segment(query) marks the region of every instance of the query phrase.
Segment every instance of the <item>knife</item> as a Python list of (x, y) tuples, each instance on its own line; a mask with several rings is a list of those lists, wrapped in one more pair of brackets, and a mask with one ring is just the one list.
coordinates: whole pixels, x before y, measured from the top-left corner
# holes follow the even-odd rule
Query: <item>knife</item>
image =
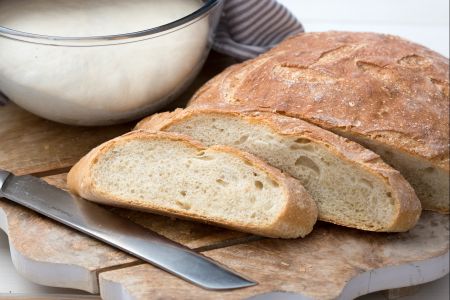
[(39, 178), (31, 176), (16, 176), (6, 171), (0, 170), (0, 196), (19, 204), (117, 248), (198, 286), (210, 290), (225, 290), (242, 288), (256, 285), (257, 283), (233, 272), (229, 269), (210, 259), (160, 235), (112, 213), (105, 209), (93, 203), (73, 195), (47, 183)]

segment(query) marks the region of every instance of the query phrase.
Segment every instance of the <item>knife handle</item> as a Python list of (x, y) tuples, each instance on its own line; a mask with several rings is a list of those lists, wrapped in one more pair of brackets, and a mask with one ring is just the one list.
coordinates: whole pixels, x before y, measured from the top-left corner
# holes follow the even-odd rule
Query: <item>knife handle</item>
[(2, 196), (3, 195), (2, 190), (2, 188), (7, 179), (10, 175), (13, 175), (10, 172), (6, 171), (0, 169), (0, 196)]

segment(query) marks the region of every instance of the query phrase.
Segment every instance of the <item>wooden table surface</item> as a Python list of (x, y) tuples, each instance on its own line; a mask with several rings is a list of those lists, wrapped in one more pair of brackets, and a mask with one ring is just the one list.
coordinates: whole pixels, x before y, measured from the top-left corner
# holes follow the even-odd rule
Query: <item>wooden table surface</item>
[[(351, 0), (336, 1), (330, 0), (317, 0), (313, 1), (299, 0), (279, 0), (284, 4), (301, 20), (307, 31), (338, 30), (373, 31), (396, 34), (425, 45), (448, 57), (449, 47), (449, 2), (445, 0), (432, 0), (428, 1), (414, 0), (381, 0), (377, 1)], [(6, 297), (14, 297), (31, 296), (35, 299), (47, 299), (51, 297), (57, 299), (72, 299), (92, 298), (92, 296), (72, 290), (41, 287), (26, 280), (16, 273), (9, 258), (7, 239), (4, 233), (0, 232), (0, 298)], [(449, 291), (448, 276), (440, 280), (420, 287), (416, 294), (403, 299), (448, 299)], [(384, 299), (380, 292), (375, 294), (362, 297), (362, 299)]]

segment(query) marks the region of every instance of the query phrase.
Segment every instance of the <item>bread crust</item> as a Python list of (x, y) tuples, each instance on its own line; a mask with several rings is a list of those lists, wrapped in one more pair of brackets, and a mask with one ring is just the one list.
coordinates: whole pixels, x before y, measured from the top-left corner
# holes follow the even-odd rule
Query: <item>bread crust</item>
[[(92, 201), (109, 205), (144, 211), (198, 221), (223, 227), (270, 237), (292, 238), (303, 237), (312, 231), (318, 215), (318, 211), (315, 203), (300, 183), (295, 179), (270, 166), (258, 158), (250, 154), (231, 147), (221, 146), (206, 147), (189, 137), (180, 134), (137, 130), (116, 138), (97, 147), (79, 161), (71, 170), (68, 175), (68, 186), (71, 192), (82, 197)], [(192, 213), (185, 213), (170, 209), (166, 209), (153, 205), (147, 201), (131, 200), (126, 201), (97, 188), (91, 173), (92, 166), (99, 160), (101, 156), (111, 150), (115, 145), (137, 139), (156, 139), (178, 141), (199, 151), (225, 152), (241, 159), (267, 174), (271, 179), (282, 187), (286, 198), (284, 206), (276, 217), (274, 222), (263, 227), (236, 223), (225, 220), (215, 219)]]
[(270, 51), (253, 60), (229, 68), (211, 80), (198, 91), (190, 101), (191, 106), (206, 106), (220, 108), (272, 111), (302, 119), (335, 132), (366, 137), (379, 143), (393, 147), (399, 151), (430, 162), (435, 167), (449, 172), (449, 63), (448, 59), (426, 48), (395, 36), (371, 33), (337, 32), (323, 32), (319, 33), (303, 33), (288, 39)]
[[(400, 232), (410, 230), (417, 222), (421, 213), (421, 204), (412, 188), (399, 172), (383, 162), (379, 155), (350, 140), (296, 118), (288, 117), (274, 113), (264, 112), (228, 111), (223, 109), (205, 108), (189, 108), (184, 110), (178, 109), (171, 113), (156, 114), (145, 119), (137, 124), (136, 129), (155, 130), (165, 131), (170, 127), (180, 123), (197, 115), (206, 114), (232, 116), (236, 116), (256, 125), (266, 125), (278, 134), (295, 138), (306, 138), (323, 145), (335, 156), (349, 163), (358, 165), (367, 172), (381, 179), (391, 194), (396, 207), (396, 211), (390, 223), (379, 231)], [(341, 220), (320, 216), (320, 220), (366, 230), (374, 230), (361, 224), (350, 224)]]

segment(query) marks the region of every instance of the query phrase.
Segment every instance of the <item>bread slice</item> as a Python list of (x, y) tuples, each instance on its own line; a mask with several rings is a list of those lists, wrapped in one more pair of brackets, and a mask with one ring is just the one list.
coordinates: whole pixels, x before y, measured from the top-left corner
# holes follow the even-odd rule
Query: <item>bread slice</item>
[(255, 59), (230, 67), (203, 86), (190, 101), (190, 105), (239, 110), (266, 110), (301, 119), (348, 138), (378, 153), (384, 161), (400, 171), (413, 187), (421, 201), (424, 209), (449, 213), (450, 196), (449, 159), (449, 59), (422, 46), (395, 36), (373, 33), (351, 32), (309, 32), (288, 38), (276, 47)]
[(276, 167), (300, 180), (313, 198), (318, 202), (320, 220), (355, 228), (373, 231), (406, 231), (415, 225), (421, 213), (421, 205), (412, 188), (400, 174), (381, 160), (378, 155), (349, 140), (301, 120), (267, 112), (243, 113), (209, 109), (187, 109), (155, 115), (138, 123), (137, 128), (182, 133), (193, 137), (206, 145), (220, 144), (233, 146), (249, 152), (261, 158)]
[(94, 149), (74, 166), (68, 174), (68, 185), (71, 191), (89, 200), (105, 204), (200, 221), (268, 237), (293, 238), (307, 235), (312, 229), (318, 214), (316, 204), (298, 181), (263, 162), (252, 155), (230, 147), (218, 146), (207, 148), (188, 137), (172, 133), (153, 133), (142, 131), (135, 131), (107, 142)]

